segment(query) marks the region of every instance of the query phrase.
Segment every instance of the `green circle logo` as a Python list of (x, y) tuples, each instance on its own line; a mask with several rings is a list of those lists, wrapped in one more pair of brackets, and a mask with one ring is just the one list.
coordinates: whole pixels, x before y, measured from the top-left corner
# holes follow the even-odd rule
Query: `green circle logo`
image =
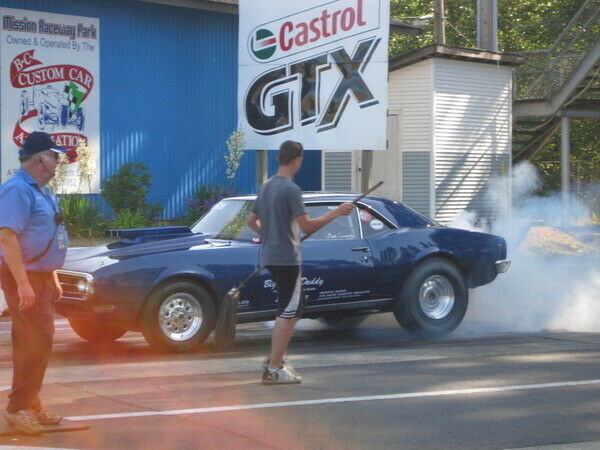
[(275, 52), (277, 48), (277, 39), (273, 33), (269, 30), (265, 29), (258, 29), (254, 34), (251, 39), (251, 50), (254, 56), (259, 59), (264, 60), (269, 59)]

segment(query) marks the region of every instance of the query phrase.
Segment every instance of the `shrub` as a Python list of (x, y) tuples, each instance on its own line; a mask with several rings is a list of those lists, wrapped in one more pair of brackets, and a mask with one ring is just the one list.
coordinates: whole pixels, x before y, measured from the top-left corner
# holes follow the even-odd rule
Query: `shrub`
[(87, 198), (81, 195), (72, 194), (61, 195), (59, 200), (61, 209), (65, 218), (65, 224), (70, 236), (77, 237), (93, 237), (102, 235), (108, 224), (106, 219), (97, 206)]
[(134, 211), (125, 209), (116, 212), (114, 220), (111, 223), (111, 228), (115, 229), (119, 229), (142, 228), (151, 225), (151, 221), (148, 216), (140, 211)]
[(231, 187), (215, 186), (216, 185), (209, 186), (199, 185), (190, 198), (186, 199), (186, 203), (187, 209), (184, 221), (187, 225), (191, 225), (196, 221), (214, 205), (221, 200), (235, 195), (234, 191)]
[(102, 196), (117, 215), (121, 212), (128, 211), (125, 215), (129, 215), (133, 212), (137, 212), (147, 218), (147, 221), (154, 220), (158, 215), (162, 209), (159, 205), (147, 203), (146, 198), (150, 188), (152, 175), (148, 172), (148, 168), (142, 163), (137, 162), (123, 164), (118, 171), (102, 183)]

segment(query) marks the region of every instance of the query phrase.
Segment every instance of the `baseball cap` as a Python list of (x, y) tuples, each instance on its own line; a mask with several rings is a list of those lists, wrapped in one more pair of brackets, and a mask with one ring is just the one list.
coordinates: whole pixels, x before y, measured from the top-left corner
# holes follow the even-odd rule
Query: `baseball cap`
[(25, 138), (19, 154), (24, 155), (32, 155), (47, 150), (51, 150), (57, 153), (64, 153), (68, 152), (68, 149), (57, 146), (50, 135), (47, 133), (38, 131), (34, 131)]

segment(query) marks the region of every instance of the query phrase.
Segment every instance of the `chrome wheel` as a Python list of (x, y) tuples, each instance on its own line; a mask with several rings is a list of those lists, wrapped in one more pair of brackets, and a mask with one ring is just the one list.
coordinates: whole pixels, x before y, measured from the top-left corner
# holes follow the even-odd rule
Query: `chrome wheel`
[(170, 339), (176, 341), (184, 341), (189, 339), (195, 335), (201, 328), (203, 317), (203, 313), (201, 305), (194, 296), (188, 293), (183, 292), (171, 295), (164, 300), (159, 310), (159, 322), (162, 332)]
[(445, 277), (441, 275), (433, 275), (426, 279), (421, 286), (419, 292), (419, 304), (424, 314), (429, 318), (437, 320), (445, 318), (453, 308), (455, 300), (455, 295), (452, 283)]

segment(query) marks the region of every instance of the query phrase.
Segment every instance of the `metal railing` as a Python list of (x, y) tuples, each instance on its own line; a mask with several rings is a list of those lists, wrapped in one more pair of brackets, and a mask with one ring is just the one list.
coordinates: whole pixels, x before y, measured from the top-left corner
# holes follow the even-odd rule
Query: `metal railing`
[(515, 71), (515, 101), (541, 101), (550, 100), (561, 88), (581, 63), (587, 54), (600, 39), (600, 0), (587, 0), (562, 32), (550, 49), (525, 52), (520, 53), (526, 56), (525, 63)]

